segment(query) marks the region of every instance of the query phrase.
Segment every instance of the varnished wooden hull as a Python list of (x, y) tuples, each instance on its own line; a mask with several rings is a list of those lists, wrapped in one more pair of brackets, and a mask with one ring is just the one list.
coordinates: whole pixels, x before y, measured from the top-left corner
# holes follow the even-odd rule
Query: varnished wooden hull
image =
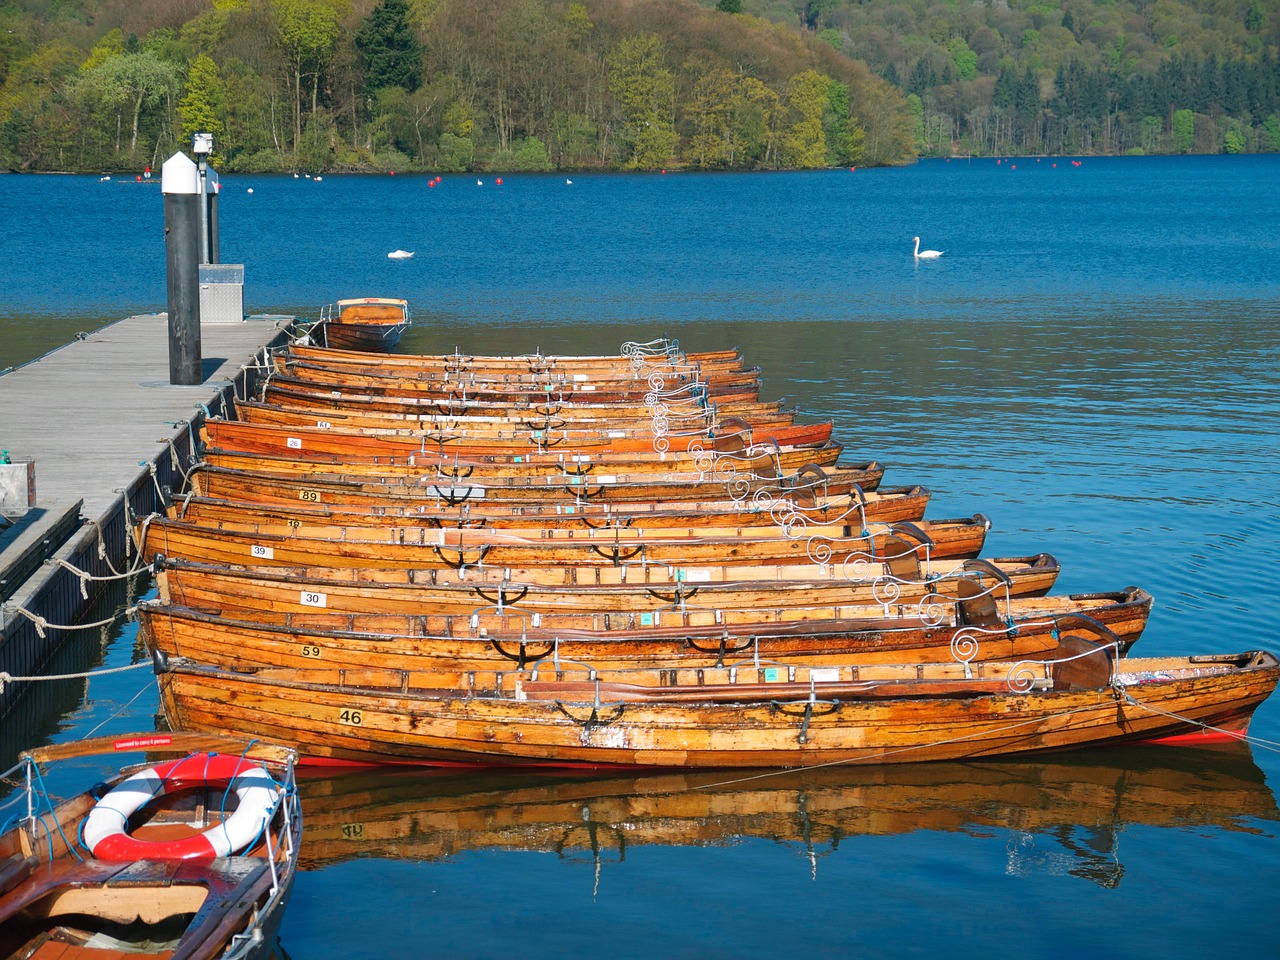
[[(854, 580), (836, 566), (806, 568), (798, 565), (671, 567), (660, 565), (582, 568), (570, 565), (562, 568), (402, 569), (344, 565), (324, 567), (250, 567), (242, 571), (220, 559), (203, 559), (178, 552), (179, 562), (194, 561), (210, 567), (226, 564), (225, 577), (241, 584), (238, 593), (224, 588), (219, 596), (207, 580), (198, 588), (194, 577), (184, 580), (186, 593), (173, 592), (169, 598), (192, 605), (297, 612), (325, 610), (354, 614), (387, 613), (408, 616), (430, 613), (465, 615), (494, 608), (532, 614), (558, 612), (646, 613), (660, 619), (664, 611), (837, 607), (853, 604), (906, 604), (985, 591), (997, 602), (1008, 597), (1040, 597), (1051, 591), (1060, 568), (1050, 555), (989, 561), (940, 561), (924, 568), (931, 580), (901, 581), (863, 569), (864, 579)], [(162, 575), (171, 564), (167, 553), (155, 566)]]
[(196, 464), (188, 478), (191, 494), (218, 499), (265, 503), (322, 505), (392, 512), (455, 513), (460, 523), (485, 516), (571, 516), (579, 514), (610, 523), (633, 516), (676, 510), (707, 510), (717, 512), (770, 512), (776, 499), (797, 505), (821, 519), (846, 515), (856, 500), (856, 491), (877, 492), (883, 477), (883, 466), (875, 462), (839, 468), (837, 490), (828, 490), (829, 484), (816, 478), (810, 485), (796, 480), (739, 493), (736, 486), (727, 490), (724, 484), (708, 485), (703, 496), (684, 484), (663, 483), (654, 487), (655, 495), (648, 497), (629, 487), (613, 498), (603, 497), (593, 489), (565, 491), (564, 496), (540, 503), (488, 495), (491, 491), (479, 485), (383, 483), (333, 477), (297, 477), (280, 473), (216, 468), (204, 463)]
[[(737, 436), (747, 431), (752, 441), (767, 442), (772, 438), (781, 443), (823, 442), (830, 438), (830, 424), (797, 424), (791, 411), (747, 421), (741, 418), (720, 417), (701, 410), (695, 420), (680, 424), (660, 424), (657, 433), (653, 417), (620, 419), (610, 417), (566, 419), (551, 415), (527, 417), (441, 415), (398, 411), (351, 410), (329, 404), (322, 410), (310, 402), (296, 405), (236, 400), (235, 409), (238, 420), (287, 427), (298, 426), (358, 430), (376, 433), (407, 432), (436, 446), (471, 441), (479, 443), (509, 442), (549, 449), (571, 446), (582, 442), (621, 441), (625, 445), (678, 450), (692, 443), (705, 445), (709, 437)], [(811, 431), (821, 429), (824, 435), (814, 438)]]
[(534, 624), (523, 614), (442, 615), (428, 612), (402, 617), (364, 613), (278, 612), (265, 598), (258, 607), (239, 613), (219, 596), (197, 590), (198, 571), (169, 569), (162, 572), (161, 596), (181, 599), (185, 606), (153, 601), (139, 605), (137, 613), (147, 647), (202, 663), (237, 668), (272, 666), (410, 669), (447, 662), (464, 669), (525, 668), (534, 662), (561, 659), (598, 668), (637, 666), (710, 667), (755, 661), (893, 663), (908, 659), (926, 662), (1042, 657), (1055, 648), (1060, 630), (1091, 634), (1099, 642), (1113, 642), (1124, 652), (1139, 638), (1149, 616), (1152, 598), (1142, 591), (1033, 600), (1019, 599), (1000, 605), (1007, 622), (984, 623), (967, 620), (960, 604), (948, 610), (889, 613), (872, 606), (829, 609), (751, 610), (664, 612), (660, 620), (593, 613), (544, 615)]
[(836, 464), (844, 448), (831, 442), (817, 447), (758, 446), (737, 452), (691, 451), (669, 454), (630, 452), (619, 454), (563, 451), (485, 452), (464, 448), (416, 450), (413, 446), (380, 454), (362, 450), (358, 440), (344, 453), (341, 442), (327, 437), (305, 438), (300, 435), (251, 436), (251, 428), (205, 429), (206, 441), (204, 459), (212, 464), (240, 469), (355, 475), (386, 479), (429, 476), (480, 481), (526, 480), (541, 481), (563, 478), (560, 482), (584, 482), (598, 476), (643, 479), (656, 474), (669, 478), (696, 481), (719, 478), (723, 484), (737, 476), (770, 478), (792, 474), (804, 467), (829, 468)]
[[(884, 467), (876, 463), (842, 465), (825, 470), (803, 471), (783, 478), (758, 478), (739, 475), (726, 482), (723, 478), (683, 480), (651, 475), (629, 478), (599, 474), (585, 477), (527, 478), (501, 478), (495, 481), (446, 478), (433, 475), (380, 478), (376, 475), (357, 476), (335, 473), (243, 468), (248, 461), (234, 456), (217, 456), (204, 459), (189, 478), (193, 489), (201, 495), (226, 497), (225, 489), (256, 481), (259, 488), (293, 489), (286, 499), (308, 503), (387, 504), (406, 502), (438, 508), (467, 506), (472, 513), (496, 504), (505, 511), (514, 505), (544, 505), (569, 510), (593, 504), (642, 504), (650, 510), (654, 503), (733, 502), (744, 506), (781, 499), (809, 506), (828, 503), (833, 496), (847, 499), (862, 490), (885, 494), (879, 487)], [(219, 482), (201, 475), (206, 469), (219, 475)], [(927, 499), (925, 488), (916, 489)]]
[[(382, 396), (316, 387), (288, 378), (277, 378), (265, 383), (260, 400), (300, 409), (366, 411), (381, 411), (412, 418), (420, 416), (453, 418), (471, 416), (502, 417), (534, 428), (552, 421), (606, 420), (648, 422), (651, 426), (661, 411), (646, 404), (592, 404), (584, 402), (559, 402), (552, 399), (509, 402)], [(661, 415), (679, 423), (698, 420), (710, 426), (723, 417), (737, 417), (763, 427), (794, 422), (794, 411), (787, 411), (780, 402), (759, 401), (739, 394), (715, 398), (714, 404), (687, 401), (666, 404)]]
[(674, 372), (710, 375), (742, 369), (743, 359), (737, 349), (686, 353), (677, 351), (646, 355), (551, 355), (537, 354), (485, 356), (464, 354), (428, 355), (397, 354), (386, 357), (370, 358), (362, 353), (292, 343), (286, 347), (286, 356), (300, 361), (336, 367), (348, 366), (407, 371), (414, 373), (426, 371), (446, 372), (455, 376), (470, 374), (500, 374), (545, 376), (603, 375), (645, 378), (654, 373)]
[[(776, 536), (785, 532), (806, 542), (812, 537), (852, 539), (861, 532), (861, 516), (853, 506), (809, 511), (794, 510), (787, 504), (772, 510), (726, 509), (724, 504), (704, 504), (692, 508), (638, 512), (608, 511), (590, 506), (565, 513), (564, 509), (529, 507), (497, 512), (428, 511), (395, 506), (311, 505), (293, 499), (286, 502), (214, 499), (192, 495), (174, 502), (166, 513), (172, 519), (210, 527), (228, 526), (243, 529), (250, 523), (284, 527), (295, 533), (309, 527), (369, 526), (377, 528), (476, 528), (500, 530), (522, 536), (574, 536), (592, 531), (619, 529), (635, 537), (664, 532), (686, 536), (719, 536), (724, 529), (768, 530)], [(909, 542), (926, 546), (929, 557), (976, 557), (981, 551), (991, 523), (981, 515), (966, 518), (926, 519), (890, 524), (873, 520), (867, 534), (875, 538), (891, 533)]]
[(440, 377), (423, 376), (386, 369), (374, 371), (356, 369), (349, 365), (339, 368), (306, 362), (276, 359), (275, 375), (287, 381), (322, 387), (331, 387), (373, 395), (488, 401), (549, 400), (581, 400), (592, 403), (640, 403), (664, 393), (678, 397), (686, 393), (713, 399), (724, 396), (755, 400), (759, 398), (759, 370), (741, 370), (714, 374), (706, 379), (681, 376), (666, 378), (655, 372), (653, 383), (648, 379), (611, 379), (582, 376), (569, 378), (512, 379), (478, 373)]
[[(230, 731), (295, 744), (303, 756), (317, 760), (392, 763), (653, 767), (801, 767), (827, 763), (898, 763), (1000, 756), (1175, 738), (1205, 738), (1205, 727), (1237, 734), (1246, 730), (1255, 708), (1275, 689), (1280, 667), (1273, 655), (1257, 652), (1200, 664), (1183, 658), (1130, 659), (1117, 663), (1116, 687), (1106, 683), (1015, 693), (997, 688), (1012, 664), (977, 664), (952, 694), (926, 692), (909, 696), (852, 694), (849, 681), (822, 683), (801, 668), (796, 680), (754, 682), (749, 699), (711, 700), (703, 689), (688, 688), (691, 700), (680, 699), (676, 691), (659, 687), (653, 700), (629, 691), (624, 698), (596, 684), (548, 684), (545, 695), (525, 683), (521, 700), (511, 692), (498, 696), (452, 694), (411, 673), (268, 670), (248, 674), (172, 662), (159, 678), (165, 714), (173, 725), (193, 730)], [(911, 680), (910, 690), (926, 689)]]
[(820, 449), (830, 445), (831, 423), (792, 427), (763, 433), (758, 441), (749, 427), (715, 436), (668, 438), (666, 444), (658, 444), (656, 437), (611, 437), (604, 431), (572, 441), (568, 437), (548, 438), (545, 431), (525, 431), (525, 437), (503, 439), (469, 438), (455, 432), (412, 432), (402, 429), (348, 428), (337, 422), (320, 428), (313, 417), (291, 425), (255, 421), (256, 412), (269, 409), (262, 404), (237, 404), (237, 412), (247, 416), (247, 420), (208, 420), (200, 432), (204, 445), (230, 450), (286, 453), (291, 456), (311, 454), (393, 458), (434, 453), (470, 459), (485, 457), (535, 457), (527, 462), (606, 463), (612, 461), (657, 459), (671, 467), (700, 455), (737, 454), (759, 442), (763, 449)]

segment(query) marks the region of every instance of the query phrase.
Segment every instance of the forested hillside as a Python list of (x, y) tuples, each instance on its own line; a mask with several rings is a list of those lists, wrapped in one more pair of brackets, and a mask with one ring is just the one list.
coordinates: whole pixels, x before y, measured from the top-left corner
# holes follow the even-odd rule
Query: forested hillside
[(0, 165), (13, 170), (136, 170), (164, 159), (199, 131), (214, 133), (218, 166), (225, 171), (326, 170), (497, 170), (817, 167), (900, 162), (914, 156), (910, 111), (903, 92), (810, 31), (682, 0), (212, 0), (4, 0), (0, 4)]
[(1280, 0), (0, 0), (0, 168), (14, 170), (139, 170), (188, 145), (196, 130), (214, 133), (219, 168), (225, 171), (330, 170), (774, 169), (897, 163), (924, 155), (1280, 151)]
[(740, 0), (741, 8), (810, 31), (905, 90), (915, 112), (917, 146), (925, 154), (1152, 153), (1280, 151), (1280, 0)]

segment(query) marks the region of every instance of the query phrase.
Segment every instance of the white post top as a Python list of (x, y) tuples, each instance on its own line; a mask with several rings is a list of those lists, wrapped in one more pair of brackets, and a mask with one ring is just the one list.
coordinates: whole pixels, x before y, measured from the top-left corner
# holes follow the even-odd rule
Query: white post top
[(166, 194), (190, 194), (194, 195), (199, 193), (199, 180), (197, 165), (181, 151), (166, 160), (162, 168), (162, 192)]

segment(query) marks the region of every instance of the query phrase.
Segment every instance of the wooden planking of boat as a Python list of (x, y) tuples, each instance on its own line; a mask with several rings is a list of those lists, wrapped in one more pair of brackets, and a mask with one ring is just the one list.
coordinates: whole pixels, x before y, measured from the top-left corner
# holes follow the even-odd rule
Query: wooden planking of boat
[[(528, 431), (523, 438), (492, 439), (439, 431), (430, 434), (402, 429), (367, 427), (344, 427), (340, 422), (321, 427), (311, 418), (311, 423), (290, 425), (241, 420), (211, 419), (201, 428), (200, 437), (205, 446), (250, 452), (283, 452), (293, 456), (320, 454), (382, 458), (402, 458), (412, 455), (460, 456), (465, 459), (500, 458), (492, 462), (503, 462), (515, 457), (538, 457), (534, 462), (571, 464), (631, 460), (659, 459), (671, 465), (696, 457), (713, 457), (720, 454), (744, 455), (744, 451), (818, 450), (831, 448), (832, 423), (793, 426), (766, 432), (757, 443), (755, 430), (745, 422), (726, 424), (721, 431), (680, 438), (648, 436), (609, 436), (603, 431), (573, 439), (567, 435), (549, 436), (547, 431)], [(251, 415), (264, 405), (241, 403), (236, 410)]]
[(1053, 658), (1012, 662), (843, 666), (763, 666), (759, 669), (594, 671), (582, 669), (487, 672), (344, 670), (277, 668), (238, 671), (173, 660), (157, 662), (163, 709), (171, 725), (191, 730), (230, 731), (292, 743), (306, 759), (322, 762), (465, 764), (638, 768), (801, 767), (823, 764), (896, 763), (1003, 756), (1145, 741), (1203, 742), (1244, 736), (1253, 713), (1280, 680), (1280, 661), (1267, 651), (1199, 657), (1115, 658), (1108, 648), (1065, 634)]
[(323, 308), (318, 326), (320, 335), (327, 346), (338, 349), (365, 352), (390, 353), (398, 344), (403, 333), (411, 323), (407, 302), (403, 299), (387, 298), (355, 298), (340, 300)]
[(166, 655), (232, 668), (270, 666), (411, 669), (447, 662), (462, 669), (523, 669), (535, 663), (567, 661), (614, 669), (630, 666), (718, 667), (773, 662), (874, 663), (971, 661), (1042, 656), (1056, 648), (1058, 634), (1069, 628), (1127, 651), (1145, 627), (1151, 607), (1151, 596), (1133, 588), (1126, 592), (1039, 599), (1012, 599), (999, 604), (982, 596), (951, 603), (919, 604), (887, 611), (871, 606), (818, 609), (739, 610), (632, 617), (594, 613), (551, 614), (534, 617), (504, 612), (452, 616), (426, 613), (415, 616), (276, 612), (263, 608), (237, 612), (215, 601), (206, 604), (178, 584), (161, 591), (204, 609), (152, 600), (134, 608), (147, 646)]
[(208, 453), (190, 476), (192, 490), (206, 496), (221, 496), (208, 484), (199, 484), (194, 474), (203, 468), (219, 468), (235, 485), (250, 480), (296, 487), (292, 500), (310, 503), (388, 503), (399, 499), (454, 507), (482, 501), (516, 505), (534, 504), (575, 506), (590, 503), (646, 503), (651, 510), (654, 502), (698, 501), (746, 503), (766, 498), (792, 500), (810, 506), (829, 503), (831, 497), (859, 497), (874, 488), (875, 498), (912, 491), (914, 497), (927, 499), (928, 491), (920, 486), (882, 490), (879, 485), (885, 469), (879, 463), (843, 464), (828, 468), (809, 466), (784, 476), (737, 473), (729, 475), (675, 475), (650, 472), (634, 475), (596, 474), (581, 476), (571, 474), (483, 479), (449, 477), (436, 468), (415, 474), (410, 467), (395, 475), (342, 473), (340, 466), (308, 465), (282, 459), (256, 458), (232, 454)]
[[(4, 777), (22, 776), (26, 789), (26, 814), (0, 836), (0, 956), (28, 958), (98, 958), (152, 956), (181, 960), (274, 957), (278, 929), (294, 880), (300, 850), (301, 810), (294, 781), (295, 752), (284, 747), (202, 734), (146, 733), (94, 739), (33, 749)], [(129, 767), (112, 780), (61, 802), (45, 794), (42, 766), (54, 761), (132, 753), (178, 757), (153, 766)]]
[(517, 416), (442, 415), (434, 412), (351, 410), (334, 404), (332, 396), (322, 407), (310, 402), (297, 404), (238, 399), (232, 406), (238, 421), (288, 427), (301, 426), (385, 434), (405, 433), (434, 444), (476, 443), (515, 443), (543, 449), (587, 443), (617, 442), (642, 448), (675, 449), (695, 443), (705, 446), (709, 438), (747, 434), (755, 441), (798, 444), (824, 441), (831, 437), (831, 423), (810, 424), (796, 423), (796, 411), (783, 411), (750, 420), (739, 417), (717, 415), (714, 410), (699, 408), (678, 419), (669, 412), (657, 417), (582, 417), (571, 420), (550, 414), (540, 415), (528, 413)]
[[(678, 566), (639, 563), (590, 567), (568, 564), (558, 567), (401, 568), (358, 565), (335, 559), (327, 566), (275, 565), (274, 548), (250, 542), (240, 545), (245, 555), (256, 545), (264, 563), (252, 566), (227, 559), (216, 537), (207, 540), (209, 556), (197, 556), (195, 549), (149, 555), (157, 573), (177, 562), (191, 561), (225, 568), (226, 575), (258, 579), (253, 589), (264, 595), (272, 581), (290, 583), (293, 587), (271, 592), (278, 609), (305, 607), (353, 612), (386, 612), (407, 615), (424, 611), (463, 614), (482, 608), (516, 608), (535, 613), (590, 611), (652, 613), (663, 610), (804, 607), (876, 603), (891, 605), (988, 591), (1003, 597), (1042, 597), (1053, 588), (1061, 568), (1048, 553), (1029, 557), (931, 561), (904, 572), (902, 563), (817, 564), (733, 564)], [(894, 567), (913, 577), (895, 576)]]
[(695, 394), (711, 399), (730, 396), (746, 399), (759, 399), (760, 368), (721, 372), (704, 379), (679, 375), (666, 377), (656, 372), (647, 379), (625, 378), (598, 378), (585, 375), (547, 377), (514, 378), (481, 374), (433, 376), (401, 372), (388, 368), (374, 370), (293, 360), (277, 355), (272, 362), (271, 376), (285, 381), (335, 387), (360, 393), (466, 400), (515, 400), (535, 397), (560, 401), (581, 399), (591, 403), (641, 401), (657, 395)]
[(746, 474), (777, 477), (807, 466), (833, 467), (844, 448), (831, 440), (820, 445), (782, 446), (770, 442), (734, 449), (688, 449), (674, 452), (649, 450), (515, 449), (495, 445), (435, 447), (424, 444), (389, 444), (360, 434), (349, 438), (318, 429), (305, 437), (303, 431), (218, 421), (201, 428), (200, 435), (208, 461), (217, 462), (221, 455), (241, 458), (240, 469), (280, 469), (282, 463), (300, 471), (389, 476), (418, 475), (434, 470), (446, 478), (482, 478), (566, 476), (584, 477), (598, 473), (642, 476), (647, 473), (661, 473), (689, 479)]
[(458, 352), (441, 355), (394, 354), (372, 358), (366, 353), (295, 343), (286, 348), (288, 355), (298, 359), (334, 365), (347, 364), (365, 366), (375, 363), (381, 367), (419, 371), (430, 370), (445, 371), (457, 375), (473, 372), (500, 372), (520, 374), (627, 374), (645, 379), (653, 373), (669, 370), (702, 372), (708, 374), (742, 369), (743, 358), (737, 348), (689, 353), (682, 350), (677, 340), (669, 338), (658, 338), (645, 342), (627, 342), (622, 345), (618, 355), (564, 355), (536, 353), (515, 355), (475, 355)]
[(295, 532), (321, 527), (428, 528), (494, 529), (526, 537), (559, 539), (615, 529), (641, 538), (655, 534), (718, 536), (726, 528), (751, 536), (765, 533), (805, 539), (817, 547), (819, 538), (866, 539), (870, 550), (872, 539), (893, 535), (926, 548), (931, 557), (977, 557), (992, 526), (985, 516), (892, 522), (868, 521), (853, 499), (843, 512), (827, 509), (809, 511), (790, 501), (776, 501), (770, 510), (725, 509), (723, 505), (704, 504), (701, 509), (655, 510), (644, 512), (603, 510), (593, 505), (567, 512), (563, 508), (533, 507), (473, 514), (464, 507), (430, 512), (408, 508), (259, 501), (254, 499), (232, 500), (183, 495), (166, 508), (167, 518), (210, 527), (246, 528), (250, 522)]

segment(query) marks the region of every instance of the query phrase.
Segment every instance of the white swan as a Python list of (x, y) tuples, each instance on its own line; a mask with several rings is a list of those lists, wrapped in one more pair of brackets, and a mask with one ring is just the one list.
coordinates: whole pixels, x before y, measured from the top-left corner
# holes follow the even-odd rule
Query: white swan
[(917, 235), (914, 239), (915, 246), (914, 251), (914, 257), (917, 259), (935, 259), (942, 256), (942, 251), (932, 250), (921, 251), (919, 248), (920, 239)]
[(387, 257), (391, 259), (408, 259), (414, 257), (414, 252), (398, 249), (387, 254)]

